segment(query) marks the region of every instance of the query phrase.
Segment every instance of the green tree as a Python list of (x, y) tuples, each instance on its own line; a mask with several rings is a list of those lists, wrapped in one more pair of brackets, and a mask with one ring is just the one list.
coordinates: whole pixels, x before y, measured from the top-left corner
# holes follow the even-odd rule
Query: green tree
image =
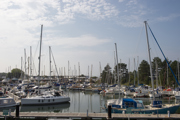
[(149, 76), (150, 76), (150, 67), (147, 61), (143, 60), (140, 64), (138, 70), (139, 68), (139, 78), (140, 82), (139, 83), (148, 84), (152, 83), (149, 81), (151, 80)]
[[(129, 82), (128, 79), (128, 69), (126, 68), (127, 66), (127, 64), (123, 63), (118, 63), (119, 76), (120, 82), (121, 84), (125, 84), (125, 83)], [(118, 80), (117, 73), (117, 64), (114, 68), (113, 74), (114, 73), (116, 77), (116, 79), (112, 80), (114, 81), (115, 80), (117, 84)]]
[(110, 81), (112, 78), (111, 68), (108, 63), (104, 68), (104, 69), (101, 74), (102, 79), (101, 80), (102, 83), (110, 83)]
[[(15, 77), (16, 78), (20, 78), (21, 76), (21, 70), (17, 68), (13, 69), (12, 68), (11, 73), (10, 71), (7, 75), (7, 78), (11, 78)], [(22, 75), (24, 75), (24, 72), (22, 70)]]
[[(176, 80), (172, 73), (170, 69), (168, 70), (170, 71), (168, 77), (169, 82), (169, 86), (174, 86), (176, 84)], [(177, 79), (177, 71), (178, 73), (177, 66), (177, 61), (175, 61), (177, 60), (173, 61), (170, 65), (173, 72), (176, 76)]]

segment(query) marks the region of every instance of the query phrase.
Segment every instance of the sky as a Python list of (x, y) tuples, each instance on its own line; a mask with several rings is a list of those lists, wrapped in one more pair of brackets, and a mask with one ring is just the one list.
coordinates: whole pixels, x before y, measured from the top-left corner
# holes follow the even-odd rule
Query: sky
[[(56, 76), (55, 64), (60, 75), (79, 75), (79, 64), (80, 66), (80, 74), (96, 76), (100, 76), (100, 64), (102, 71), (108, 63), (113, 69), (114, 65), (115, 42), (117, 45), (118, 61), (127, 64), (127, 68), (131, 71), (137, 68), (138, 64), (143, 60), (149, 61), (144, 21), (147, 21), (166, 57), (172, 61), (177, 60), (180, 56), (179, 52), (180, 50), (180, 22), (180, 1), (178, 0), (0, 0), (0, 51), (1, 57), (0, 68), (0, 72), (8, 72), (14, 68), (18, 68), (24, 71), (26, 66), (26, 72), (28, 75), (28, 58), (30, 55), (30, 45), (32, 48), (33, 70), (32, 74), (37, 76), (38, 72), (39, 43), (40, 39), (41, 26), (43, 24), (41, 62), (41, 75), (50, 75), (49, 48), (50, 45), (54, 59), (51, 56), (52, 62), (52, 74)], [(164, 60), (162, 55), (150, 32), (148, 31), (150, 46), (151, 58), (158, 57)], [(68, 70), (68, 60), (69, 62), (69, 73)], [(25, 63), (25, 53), (26, 55), (26, 65)], [(21, 63), (21, 56), (23, 60)]]

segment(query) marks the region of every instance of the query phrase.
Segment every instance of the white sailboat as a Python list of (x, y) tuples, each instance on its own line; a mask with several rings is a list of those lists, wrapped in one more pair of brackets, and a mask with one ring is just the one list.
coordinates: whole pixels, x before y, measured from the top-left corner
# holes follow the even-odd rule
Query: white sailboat
[[(65, 95), (63, 95), (57, 91), (53, 90), (44, 92), (41, 94), (40, 95), (40, 91), (39, 89), (38, 92), (36, 96), (36, 94), (31, 96), (27, 96), (26, 98), (22, 98), (21, 101), (21, 105), (39, 105), (54, 104), (68, 102), (70, 101), (70, 97)], [(41, 29), (40, 44), (39, 60), (39, 64), (38, 79), (41, 79), (40, 78), (40, 69), (41, 55), (41, 51), (42, 37), (42, 33), (43, 25), (41, 25)], [(38, 80), (38, 84), (39, 84), (39, 80)], [(38, 86), (38, 90), (39, 88)]]

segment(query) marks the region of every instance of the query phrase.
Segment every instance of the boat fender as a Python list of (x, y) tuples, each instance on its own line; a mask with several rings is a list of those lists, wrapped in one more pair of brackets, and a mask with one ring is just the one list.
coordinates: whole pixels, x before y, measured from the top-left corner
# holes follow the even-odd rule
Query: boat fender
[(54, 99), (53, 100), (54, 102)]
[(40, 102), (40, 100), (37, 101)]

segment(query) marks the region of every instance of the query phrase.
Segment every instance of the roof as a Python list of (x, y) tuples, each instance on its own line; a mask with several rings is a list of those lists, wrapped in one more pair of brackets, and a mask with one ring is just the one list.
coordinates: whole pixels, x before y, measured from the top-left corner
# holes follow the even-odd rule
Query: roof
[(131, 98), (123, 98), (123, 102), (135, 102), (135, 100)]

